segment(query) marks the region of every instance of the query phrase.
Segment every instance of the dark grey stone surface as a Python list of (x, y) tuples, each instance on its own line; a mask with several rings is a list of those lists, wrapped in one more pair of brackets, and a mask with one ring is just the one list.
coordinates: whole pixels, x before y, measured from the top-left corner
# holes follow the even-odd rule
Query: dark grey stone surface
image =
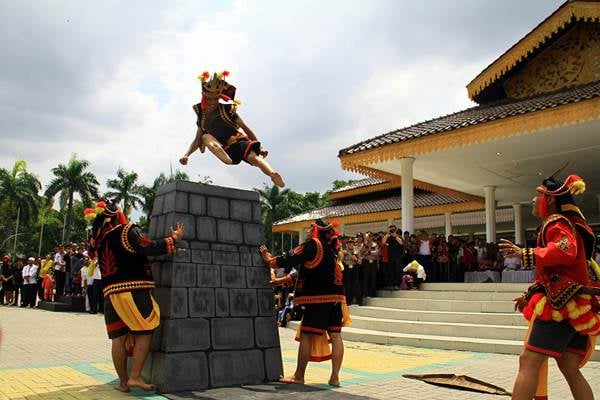
[(258, 289), (257, 291), (259, 316), (274, 316), (275, 312), (273, 298), (273, 293), (271, 289)]
[(220, 287), (221, 283), (220, 274), (220, 267), (216, 265), (197, 264), (197, 287)]
[(152, 209), (152, 214), (155, 215), (159, 215), (163, 213), (164, 196), (155, 196)]
[(206, 215), (206, 199), (204, 196), (195, 194), (189, 194), (189, 212), (196, 216)]
[(214, 218), (201, 216), (202, 217), (196, 217), (196, 238), (201, 241), (215, 241), (217, 238), (216, 221)]
[(205, 350), (209, 348), (211, 344), (210, 339), (210, 331), (209, 320), (202, 318), (195, 318), (191, 319), (169, 319), (164, 321), (162, 332), (161, 350), (168, 353), (175, 352), (188, 352), (192, 351)]
[(215, 312), (217, 317), (225, 317), (229, 316), (229, 289), (215, 289)]
[(197, 265), (192, 263), (164, 263), (161, 272), (161, 286), (176, 287), (196, 287), (196, 277)]
[(191, 249), (191, 260), (193, 263), (202, 264), (211, 264), (212, 260), (211, 254), (212, 254), (210, 250), (195, 249)]
[(270, 277), (269, 269), (266, 267), (260, 267), (256, 268), (252, 267), (253, 268), (246, 268), (246, 278), (247, 282), (246, 284), (248, 288), (268, 288), (270, 287), (269, 283)]
[(225, 386), (248, 383), (255, 383), (263, 381), (265, 377), (264, 359), (262, 351), (256, 350), (234, 351), (221, 351), (209, 353), (210, 377), (211, 386)]
[(230, 295), (230, 313), (232, 317), (241, 316), (254, 316), (258, 315), (257, 293), (255, 289), (230, 289), (229, 293)]
[(267, 349), (264, 352), (266, 375), (266, 379), (270, 381), (274, 381), (278, 380), (280, 376), (283, 376), (283, 366), (281, 353), (281, 349), (278, 347), (275, 348)]
[(240, 244), (243, 243), (244, 239), (242, 231), (242, 224), (241, 222), (226, 220), (218, 220), (217, 229), (218, 235), (218, 239), (220, 242)]
[(179, 213), (186, 213), (189, 211), (188, 202), (188, 194), (184, 192), (174, 192), (176, 193), (175, 202), (175, 208), (174, 210)]
[(238, 252), (231, 252), (217, 251), (213, 250), (212, 255), (213, 263), (217, 264), (226, 265), (239, 265), (240, 257)]
[(219, 350), (250, 349), (254, 347), (254, 333), (253, 322), (251, 318), (216, 318), (212, 320), (212, 345), (214, 349)]
[(171, 212), (175, 211), (176, 196), (176, 192), (172, 192), (166, 193), (164, 197), (163, 208), (163, 213)]
[(176, 190), (191, 193), (217, 197), (221, 197), (230, 199), (245, 200), (256, 202), (260, 201), (259, 195), (256, 191), (251, 191), (211, 185), (202, 184), (188, 181), (175, 181), (159, 187), (155, 195), (162, 195)]
[(244, 243), (251, 245), (259, 245), (264, 243), (264, 230), (263, 226), (259, 224), (255, 224), (245, 223), (243, 227), (244, 235)]
[(188, 309), (187, 288), (181, 288), (158, 287), (154, 289), (154, 296), (160, 307), (161, 313), (162, 316), (168, 318), (188, 318)]
[(277, 329), (273, 329), (274, 326), (276, 326), (276, 321), (275, 317), (259, 317), (255, 319), (255, 332), (256, 342), (257, 346), (265, 348), (268, 347), (276, 347), (280, 345), (278, 331)]
[(280, 351), (268, 270), (257, 251), (264, 238), (258, 193), (181, 181), (176, 181), (159, 188), (155, 202), (156, 206), (151, 221), (151, 227), (158, 237), (169, 235), (167, 228), (178, 222), (184, 223), (186, 230), (185, 240), (177, 244), (188, 251), (154, 258), (153, 268), (158, 286), (153, 292), (161, 308), (162, 321), (151, 342), (152, 352), (144, 369), (144, 374), (163, 391), (174, 392), (202, 389), (211, 386), (237, 385), (264, 381), (268, 374), (268, 379), (277, 379), (282, 372)]
[(246, 269), (240, 266), (221, 266), (221, 286), (225, 288), (246, 288)]
[(242, 246), (238, 246), (234, 244), (210, 243), (210, 248), (213, 250), (229, 252), (236, 252), (241, 251), (240, 248)]
[(260, 202), (254, 202), (252, 205), (252, 211), (253, 217), (252, 222), (259, 223), (263, 222), (262, 221), (262, 212)]
[(157, 387), (160, 392), (170, 392), (205, 388), (209, 386), (208, 367), (207, 358), (204, 352), (175, 353), (169, 354), (161, 352), (153, 352), (151, 381), (158, 386)]
[(215, 291), (211, 288), (190, 288), (188, 291), (188, 297), (189, 313), (190, 317), (215, 317)]
[(248, 201), (235, 200), (231, 200), (230, 205), (230, 213), (231, 219), (244, 222), (251, 222), (253, 217), (252, 203)]
[(226, 198), (216, 197), (208, 197), (207, 202), (207, 215), (218, 218), (229, 218), (229, 202)]

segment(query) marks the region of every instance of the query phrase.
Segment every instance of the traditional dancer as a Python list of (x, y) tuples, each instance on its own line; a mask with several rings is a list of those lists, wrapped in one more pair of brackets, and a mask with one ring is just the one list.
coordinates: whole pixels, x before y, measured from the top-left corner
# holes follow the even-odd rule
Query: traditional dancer
[[(342, 326), (349, 324), (349, 320), (339, 259), (340, 255), (339, 251), (338, 232), (333, 225), (318, 219), (314, 223), (308, 240), (285, 255), (274, 257), (263, 244), (260, 249), (263, 260), (272, 267), (290, 267), (300, 265), (296, 284), (294, 302), (296, 306), (303, 305), (305, 309), (300, 329), (300, 341), (296, 371), (293, 375), (281, 378), (280, 382), (303, 384), (308, 361), (317, 361), (332, 360), (332, 370), (329, 381), (331, 386), (340, 386), (339, 373), (342, 364), (344, 349), (341, 334)], [(329, 336), (332, 347), (331, 352), (326, 341)], [(315, 350), (322, 350), (320, 356), (315, 357)]]
[[(138, 387), (147, 390), (154, 390), (154, 386), (145, 382), (141, 376), (142, 367), (149, 351), (152, 331), (160, 324), (160, 309), (151, 294), (154, 283), (150, 265), (147, 255), (173, 254), (176, 250), (175, 243), (183, 239), (184, 229), (183, 224), (177, 224), (176, 230), (171, 228), (171, 235), (160, 240), (153, 240), (145, 236), (138, 226), (128, 223), (124, 214), (116, 204), (109, 204), (105, 201), (99, 201), (94, 209), (89, 208), (85, 210), (86, 219), (93, 221), (89, 252), (91, 258), (98, 257), (98, 264), (101, 269), (103, 294), (105, 298), (104, 314), (108, 335), (112, 342), (112, 355), (114, 366), (120, 381), (115, 389), (127, 393), (131, 387)], [(133, 359), (130, 377), (127, 376), (127, 353), (132, 351)]]
[(280, 187), (284, 187), (284, 182), (280, 174), (275, 171), (264, 158), (268, 155), (268, 151), (264, 149), (254, 133), (237, 114), (237, 104), (234, 100), (236, 88), (224, 80), (230, 72), (214, 73), (211, 79), (209, 72), (205, 71), (199, 77), (202, 83), (202, 102), (193, 106), (197, 116), (197, 133), (184, 156), (179, 160), (182, 165), (186, 165), (189, 157), (198, 148), (202, 154), (206, 147), (218, 158), (227, 165), (239, 164), (242, 160), (260, 169), (265, 175), (269, 176), (274, 184)]
[(575, 204), (572, 195), (583, 193), (585, 185), (581, 178), (571, 174), (564, 183), (554, 178), (560, 170), (537, 187), (537, 195), (533, 200), (533, 214), (543, 219), (535, 248), (521, 248), (504, 239), (499, 246), (503, 254), (521, 258), (526, 269), (536, 268), (535, 282), (522, 297), (516, 299), (516, 306), (529, 321), (529, 332), (519, 362), (519, 371), (513, 388), (513, 399), (547, 399), (547, 367), (548, 357), (555, 357), (575, 399), (593, 399), (592, 390), (580, 370), (594, 351), (596, 337), (600, 332), (600, 306), (594, 294), (600, 293), (595, 287), (600, 276), (596, 263), (589, 263), (594, 246), (595, 236), (579, 209)]

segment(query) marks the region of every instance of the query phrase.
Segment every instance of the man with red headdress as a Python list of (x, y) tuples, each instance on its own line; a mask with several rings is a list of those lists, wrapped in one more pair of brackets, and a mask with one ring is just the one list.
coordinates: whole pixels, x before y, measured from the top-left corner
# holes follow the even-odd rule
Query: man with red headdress
[[(305, 309), (300, 329), (300, 341), (296, 371), (293, 375), (280, 379), (281, 382), (303, 384), (306, 368), (308, 361), (322, 361), (332, 359), (332, 369), (329, 384), (333, 386), (339, 386), (339, 373), (342, 362), (344, 350), (341, 334), (342, 326), (348, 323), (347, 310), (343, 284), (343, 278), (340, 262), (340, 249), (337, 229), (333, 225), (318, 218), (312, 226), (308, 240), (285, 255), (274, 257), (263, 244), (260, 249), (263, 260), (272, 267), (287, 268), (300, 265), (296, 283), (294, 301), (295, 305), (302, 305)], [(331, 354), (327, 351), (320, 357), (311, 357), (311, 351), (319, 339), (324, 339), (329, 335), (332, 347)]]
[(268, 151), (264, 149), (254, 133), (237, 114), (237, 104), (234, 99), (236, 88), (224, 80), (230, 72), (214, 73), (211, 79), (209, 72), (205, 71), (198, 77), (202, 82), (202, 102), (192, 106), (197, 116), (197, 133), (184, 156), (179, 160), (182, 165), (187, 165), (188, 157), (198, 148), (202, 153), (206, 147), (218, 158), (226, 164), (239, 164), (242, 160), (259, 168), (265, 175), (269, 176), (274, 184), (280, 187), (284, 187), (284, 182), (280, 174), (275, 171), (264, 158), (268, 155)]
[(600, 332), (600, 308), (596, 296), (600, 291), (596, 288), (600, 274), (596, 264), (590, 261), (594, 246), (595, 236), (573, 199), (573, 195), (582, 194), (586, 186), (580, 176), (570, 175), (564, 183), (554, 178), (560, 170), (537, 187), (537, 195), (533, 200), (533, 214), (543, 219), (535, 248), (521, 248), (504, 239), (499, 246), (504, 255), (522, 258), (525, 268), (535, 268), (535, 279), (533, 284), (523, 296), (516, 299), (516, 306), (529, 321), (529, 332), (525, 342), (525, 348), (520, 357), (519, 370), (513, 390), (513, 399), (547, 399), (547, 367), (548, 357), (556, 358), (559, 368), (566, 379), (575, 399), (593, 399), (592, 390), (580, 371), (595, 349), (595, 338)]
[[(160, 324), (160, 309), (150, 293), (155, 285), (147, 256), (176, 252), (175, 243), (183, 239), (184, 229), (182, 224), (171, 230), (170, 236), (157, 240), (153, 240), (144, 235), (138, 226), (129, 223), (120, 208), (115, 204), (109, 204), (105, 201), (99, 201), (95, 209), (85, 209), (86, 220), (93, 221), (89, 252), (90, 258), (98, 257), (98, 264), (101, 270), (103, 294), (105, 298), (104, 313), (108, 336), (112, 341), (112, 358), (120, 383), (115, 389), (126, 393), (132, 387), (138, 387), (147, 390), (154, 390), (153, 385), (148, 384), (141, 378), (141, 371), (149, 350), (152, 332)], [(127, 351), (132, 352), (133, 359), (130, 377), (127, 376)]]

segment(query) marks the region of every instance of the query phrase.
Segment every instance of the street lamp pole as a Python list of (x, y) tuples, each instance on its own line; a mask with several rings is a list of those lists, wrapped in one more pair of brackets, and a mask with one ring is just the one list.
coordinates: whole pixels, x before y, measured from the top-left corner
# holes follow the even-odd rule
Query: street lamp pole
[(40, 237), (38, 249), (38, 258), (40, 258), (41, 253), (42, 241), (44, 229), (45, 213), (45, 209), (42, 209), (41, 227), (40, 230)]
[(18, 209), (16, 223), (15, 232), (15, 236), (14, 240), (13, 249), (12, 256), (13, 254), (13, 259), (16, 258), (16, 249), (18, 233), (20, 216), (20, 206)]

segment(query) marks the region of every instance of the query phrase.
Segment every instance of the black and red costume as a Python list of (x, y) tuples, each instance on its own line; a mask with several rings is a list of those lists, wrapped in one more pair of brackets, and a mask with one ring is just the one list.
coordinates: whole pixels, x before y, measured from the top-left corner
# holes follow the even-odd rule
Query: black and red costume
[(237, 105), (234, 101), (236, 90), (235, 86), (232, 85), (215, 75), (212, 80), (203, 82), (203, 90), (212, 91), (218, 90), (220, 93), (220, 100), (218, 105), (214, 109), (208, 110), (205, 100), (193, 106), (197, 119), (197, 125), (203, 134), (211, 134), (219, 142), (234, 164), (239, 164), (242, 160), (247, 162), (247, 156), (252, 151), (259, 155), (262, 143), (255, 140), (250, 140), (248, 136), (241, 131), (238, 124)]
[(294, 301), (295, 305), (304, 305), (305, 309), (301, 329), (302, 333), (322, 335), (327, 331), (337, 333), (341, 331), (343, 320), (342, 306), (346, 301), (343, 283), (343, 276), (339, 261), (339, 245), (337, 235), (333, 226), (317, 219), (309, 239), (286, 254), (275, 258), (271, 262), (271, 267), (286, 268), (300, 265), (295, 291)]
[[(152, 297), (151, 292), (155, 285), (148, 256), (174, 253), (176, 249), (173, 237), (167, 237), (157, 240), (153, 240), (144, 235), (138, 226), (127, 222), (122, 212), (115, 205), (108, 205), (104, 202), (99, 202), (96, 208), (98, 215), (95, 219), (90, 246), (90, 258), (97, 256), (102, 278), (101, 283), (105, 304), (104, 313), (108, 336), (113, 339), (129, 333), (138, 334), (148, 334), (160, 324), (160, 311), (157, 304)], [(95, 213), (93, 209), (87, 209), (86, 215)]]
[[(522, 250), (524, 268), (535, 268), (535, 280), (527, 295), (528, 303), (523, 310), (524, 316), (532, 322), (530, 334), (525, 345), (528, 350), (559, 358), (564, 351), (584, 355), (589, 351), (588, 337), (600, 335), (600, 319), (598, 302), (591, 288), (598, 285), (598, 277), (592, 266), (591, 259), (594, 246), (595, 236), (579, 209), (574, 203), (572, 196), (586, 190), (583, 181), (577, 175), (570, 175), (564, 183), (551, 178), (545, 180), (542, 186), (538, 187), (539, 214), (543, 219), (535, 248), (526, 248)], [(554, 197), (558, 211), (548, 216), (546, 200), (548, 196)]]

